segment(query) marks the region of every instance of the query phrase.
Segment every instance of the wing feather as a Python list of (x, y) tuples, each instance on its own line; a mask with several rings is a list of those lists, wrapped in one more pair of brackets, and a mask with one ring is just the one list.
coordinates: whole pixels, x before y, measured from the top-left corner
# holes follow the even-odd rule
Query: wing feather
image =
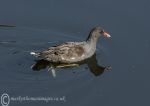
[(59, 45), (48, 48), (48, 50), (46, 50), (40, 53), (39, 57), (43, 59), (45, 59), (49, 61), (55, 62), (59, 62), (72, 61), (70, 60), (74, 61), (71, 59), (75, 59), (79, 58), (80, 60), (80, 58), (83, 54), (84, 53), (84, 49), (83, 47), (84, 43), (82, 42), (69, 42)]

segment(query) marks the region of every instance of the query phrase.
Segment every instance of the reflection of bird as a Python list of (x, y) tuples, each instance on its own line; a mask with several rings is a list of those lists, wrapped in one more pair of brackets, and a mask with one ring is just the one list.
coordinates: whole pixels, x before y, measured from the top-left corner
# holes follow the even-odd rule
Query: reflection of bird
[[(42, 69), (48, 68), (47, 67), (52, 69), (53, 67), (53, 69), (56, 68), (56, 69), (59, 68), (70, 68), (74, 67), (78, 65), (78, 66), (83, 64), (87, 64), (87, 65), (91, 72), (92, 73), (96, 76), (98, 76), (102, 74), (105, 70), (111, 70), (111, 67), (109, 66), (105, 67), (103, 66), (99, 66), (96, 59), (96, 54), (93, 55), (93, 56), (89, 58), (79, 62), (77, 62), (74, 64), (66, 64), (56, 63), (50, 62), (46, 60), (42, 60), (44, 59), (36, 61), (37, 62), (33, 65), (32, 66), (31, 68), (35, 71), (40, 71)], [(56, 76), (55, 70), (51, 70), (54, 77)]]
[(96, 48), (96, 44), (98, 39), (102, 34), (105, 37), (110, 37), (110, 35), (104, 31), (104, 29), (100, 27), (96, 27), (92, 29), (86, 41), (80, 42), (67, 42), (63, 44), (56, 46), (51, 47), (47, 50), (40, 52), (31, 52), (30, 54), (35, 56), (41, 59), (46, 60), (51, 62), (60, 63), (72, 63), (76, 62), (81, 61), (90, 57), (95, 54)]

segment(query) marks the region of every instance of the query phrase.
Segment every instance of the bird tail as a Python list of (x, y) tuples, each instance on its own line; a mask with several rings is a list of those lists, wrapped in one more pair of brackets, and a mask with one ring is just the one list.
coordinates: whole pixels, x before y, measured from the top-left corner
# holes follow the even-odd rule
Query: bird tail
[(40, 55), (40, 53), (36, 52), (30, 52), (30, 54), (36, 57), (39, 57)]

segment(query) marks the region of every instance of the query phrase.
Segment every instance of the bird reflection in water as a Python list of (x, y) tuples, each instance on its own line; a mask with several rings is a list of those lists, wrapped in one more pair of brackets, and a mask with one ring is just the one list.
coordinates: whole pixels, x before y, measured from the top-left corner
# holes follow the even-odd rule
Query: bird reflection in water
[(96, 54), (93, 55), (93, 56), (83, 61), (77, 62), (72, 64), (68, 64), (54, 63), (41, 59), (42, 60), (37, 60), (36, 63), (31, 66), (31, 67), (33, 70), (34, 71), (40, 71), (42, 69), (49, 68), (47, 69), (52, 71), (53, 78), (54, 77), (56, 77), (55, 69), (60, 68), (71, 68), (79, 66), (85, 64), (87, 64), (88, 68), (89, 68), (91, 73), (92, 73), (96, 76), (99, 76), (104, 73), (104, 71), (112, 70), (111, 69), (111, 67), (109, 66), (104, 67), (106, 66), (99, 66), (96, 59)]

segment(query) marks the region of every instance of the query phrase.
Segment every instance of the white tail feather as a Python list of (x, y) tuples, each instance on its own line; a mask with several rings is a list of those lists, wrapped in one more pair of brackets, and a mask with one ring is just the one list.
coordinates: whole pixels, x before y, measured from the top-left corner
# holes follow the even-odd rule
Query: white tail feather
[(31, 55), (36, 55), (36, 53), (34, 52), (30, 52)]
[(38, 57), (39, 55), (39, 53), (34, 52), (30, 52), (31, 55)]

